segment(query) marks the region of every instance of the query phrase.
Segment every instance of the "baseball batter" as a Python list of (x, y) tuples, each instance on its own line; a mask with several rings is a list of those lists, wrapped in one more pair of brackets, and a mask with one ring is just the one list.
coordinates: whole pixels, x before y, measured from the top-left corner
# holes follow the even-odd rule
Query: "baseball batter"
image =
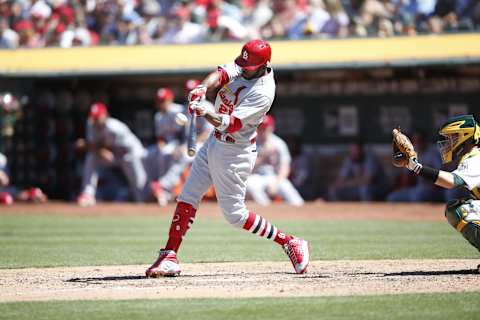
[(258, 147), (258, 156), (253, 173), (249, 178), (247, 182), (247, 191), (254, 201), (262, 205), (269, 205), (271, 201), (270, 197), (278, 195), (289, 204), (296, 206), (302, 206), (305, 202), (288, 178), (290, 172), (291, 156), (286, 142), (273, 133), (275, 128), (275, 122), (272, 116), (267, 115), (258, 129), (258, 137), (257, 141)]
[(449, 201), (446, 207), (445, 214), (448, 221), (469, 243), (480, 251), (480, 150), (479, 146), (480, 140), (480, 127), (472, 115), (464, 115), (449, 119), (440, 129), (439, 133), (444, 139), (438, 143), (444, 165), (453, 161), (457, 164), (455, 171), (449, 172), (426, 166), (421, 164), (410, 140), (395, 128), (393, 132), (394, 140), (394, 165), (407, 168), (422, 177), (438, 186), (449, 189), (460, 187), (468, 189), (472, 193), (470, 197)]
[(142, 160), (146, 154), (144, 147), (138, 139), (125, 124), (116, 119), (109, 117), (106, 106), (102, 103), (97, 102), (91, 106), (89, 118), (87, 122), (86, 135), (86, 142), (88, 150), (84, 166), (82, 188), (82, 192), (77, 200), (78, 204), (82, 206), (94, 205), (98, 179), (98, 172), (99, 166), (103, 164), (120, 166), (127, 179), (134, 201), (142, 201), (145, 187), (147, 182), (147, 177)]
[(275, 95), (275, 84), (273, 71), (269, 63), (271, 56), (271, 48), (267, 42), (260, 40), (253, 40), (246, 43), (234, 63), (223, 65), (207, 76), (200, 86), (191, 91), (188, 101), (197, 101), (205, 98), (207, 90), (218, 90), (215, 101), (215, 110), (208, 110), (200, 104), (192, 102), (191, 109), (199, 117), (203, 117), (216, 128), (194, 158), (190, 174), (178, 199), (178, 203), (172, 220), (167, 243), (160, 251), (159, 257), (146, 272), (146, 277), (171, 276), (179, 275), (181, 270), (176, 256), (184, 235), (194, 221), (196, 212), (203, 195), (213, 183), (218, 201), (224, 216), (230, 224), (274, 241), (282, 246), (289, 257), (297, 273), (305, 273), (309, 260), (309, 249), (307, 241), (285, 234), (264, 218), (248, 210), (245, 205), (246, 182), (254, 166), (256, 157), (256, 129), (271, 106)]

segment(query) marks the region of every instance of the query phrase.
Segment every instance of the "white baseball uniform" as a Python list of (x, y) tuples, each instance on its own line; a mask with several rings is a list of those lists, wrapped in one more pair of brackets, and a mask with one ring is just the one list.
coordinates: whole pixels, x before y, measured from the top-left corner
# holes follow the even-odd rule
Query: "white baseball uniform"
[(177, 201), (185, 202), (197, 208), (204, 194), (213, 183), (218, 201), (227, 222), (242, 228), (248, 216), (248, 211), (245, 206), (246, 181), (253, 169), (257, 155), (256, 148), (256, 130), (273, 103), (275, 92), (275, 84), (273, 70), (269, 67), (267, 73), (259, 78), (248, 80), (242, 77), (240, 68), (233, 63), (218, 67), (222, 75), (222, 86), (217, 94), (214, 107), (216, 112), (223, 115), (223, 120), (221, 126), (217, 127), (199, 151), (194, 159), (191, 172)]
[(459, 163), (458, 167), (452, 173), (462, 178), (466, 185), (465, 187), (470, 191), (473, 198), (480, 201), (480, 149), (476, 148), (470, 152), (463, 157)]
[[(291, 156), (287, 145), (284, 140), (272, 133), (268, 136), (263, 144), (258, 143), (258, 157), (260, 161), (254, 168), (254, 174), (251, 175), (247, 183), (247, 191), (254, 201), (262, 205), (268, 205), (272, 202), (267, 192), (270, 185), (276, 182), (279, 171), (282, 166), (286, 165), (290, 167), (291, 161)], [(299, 206), (304, 205), (304, 201), (289, 179), (284, 179), (278, 182), (278, 195), (288, 203), (292, 205)]]
[[(131, 132), (127, 125), (116, 119), (112, 118), (108, 118), (104, 127), (100, 129), (94, 126), (91, 120), (87, 121), (86, 137), (88, 144), (93, 144), (98, 148), (107, 148), (113, 153), (115, 164), (120, 166), (128, 181), (134, 201), (142, 201), (143, 193), (147, 180), (146, 174), (142, 159), (146, 154), (144, 147), (137, 137)], [(95, 196), (98, 180), (98, 172), (99, 166), (103, 164), (102, 160), (93, 152), (88, 152), (84, 166), (83, 179), (83, 192), (91, 196)]]

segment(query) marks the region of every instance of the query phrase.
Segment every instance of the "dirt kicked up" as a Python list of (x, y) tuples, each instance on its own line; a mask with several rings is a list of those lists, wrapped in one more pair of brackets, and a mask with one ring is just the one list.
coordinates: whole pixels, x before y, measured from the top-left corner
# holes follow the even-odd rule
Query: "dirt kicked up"
[(312, 261), (308, 274), (300, 275), (293, 274), (290, 263), (283, 262), (256, 262), (183, 264), (182, 276), (173, 278), (146, 279), (142, 273), (147, 266), (107, 266), (95, 267), (8, 269), (0, 270), (0, 302), (65, 300), (144, 299), (189, 298), (231, 298), (264, 297), (337, 296), (421, 293), (437, 293), (478, 291), (478, 283), (480, 276), (476, 268), (478, 260), (377, 260), (373, 261)]

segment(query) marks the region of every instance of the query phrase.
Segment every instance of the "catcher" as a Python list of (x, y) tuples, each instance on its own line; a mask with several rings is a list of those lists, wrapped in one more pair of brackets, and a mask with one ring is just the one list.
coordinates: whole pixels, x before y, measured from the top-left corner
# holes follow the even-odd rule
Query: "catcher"
[(480, 138), (480, 127), (472, 115), (462, 115), (450, 119), (440, 128), (439, 133), (443, 138), (438, 144), (441, 154), (443, 164), (447, 164), (453, 161), (457, 168), (452, 173), (423, 165), (418, 160), (417, 155), (409, 138), (398, 129), (393, 129), (393, 164), (398, 167), (405, 167), (438, 186), (448, 189), (459, 187), (467, 188), (472, 196), (465, 198), (452, 200), (447, 203), (445, 215), (449, 223), (472, 245), (480, 251), (480, 150), (479, 146)]

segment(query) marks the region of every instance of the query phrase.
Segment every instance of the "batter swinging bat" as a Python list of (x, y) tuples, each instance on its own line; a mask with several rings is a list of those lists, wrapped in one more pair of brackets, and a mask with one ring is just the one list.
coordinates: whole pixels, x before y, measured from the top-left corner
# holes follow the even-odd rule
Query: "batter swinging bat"
[[(196, 152), (197, 131), (196, 130), (196, 113), (193, 109), (193, 111), (191, 114), (190, 124), (189, 127), (187, 139), (188, 153), (189, 156), (191, 157), (195, 156)], [(190, 104), (189, 109), (190, 107), (194, 101), (193, 100)]]

